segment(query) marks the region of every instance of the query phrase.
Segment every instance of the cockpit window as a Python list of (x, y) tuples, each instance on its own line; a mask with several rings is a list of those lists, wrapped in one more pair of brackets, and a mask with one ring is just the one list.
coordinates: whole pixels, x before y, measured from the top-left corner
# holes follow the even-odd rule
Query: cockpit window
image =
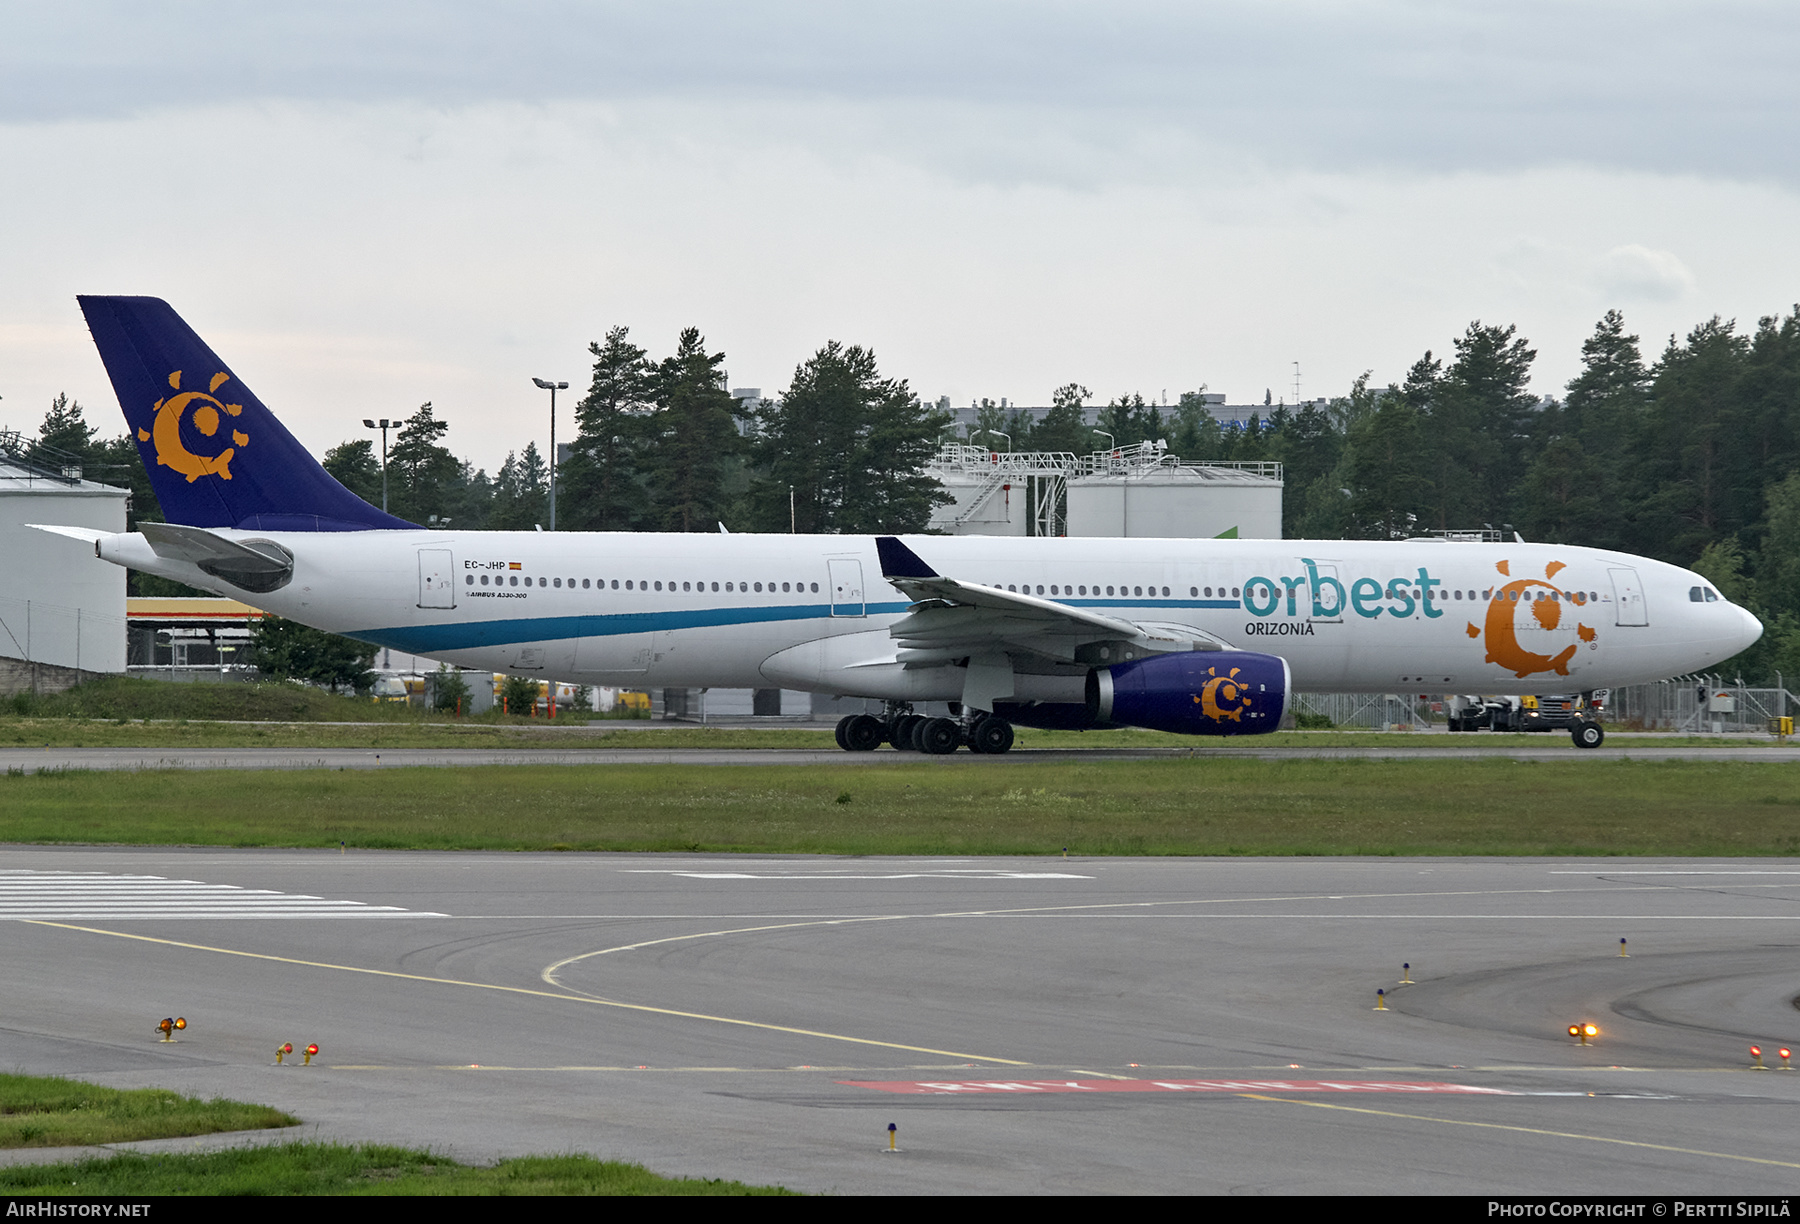
[(1689, 596), (1691, 602), (1704, 602), (1703, 590), (1700, 586), (1690, 587)]
[(1704, 588), (1705, 602), (1717, 602), (1721, 597), (1710, 587)]

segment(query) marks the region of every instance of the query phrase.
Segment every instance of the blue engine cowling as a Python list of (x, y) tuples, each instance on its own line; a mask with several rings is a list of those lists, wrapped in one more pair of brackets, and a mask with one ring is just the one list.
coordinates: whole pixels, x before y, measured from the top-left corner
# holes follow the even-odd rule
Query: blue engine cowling
[(1087, 703), (1097, 724), (1123, 725), (1193, 735), (1226, 736), (1268, 733), (1278, 729), (1286, 709), (1291, 677), (1284, 658), (1251, 652), (1213, 651), (1158, 654), (1089, 673)]
[(1215, 651), (1160, 654), (1088, 673), (1085, 703), (996, 702), (994, 714), (1020, 725), (1057, 730), (1086, 730), (1130, 726), (1194, 735), (1224, 736), (1267, 733), (1277, 729), (1285, 711), (1291, 679), (1286, 662), (1279, 657), (1249, 652)]

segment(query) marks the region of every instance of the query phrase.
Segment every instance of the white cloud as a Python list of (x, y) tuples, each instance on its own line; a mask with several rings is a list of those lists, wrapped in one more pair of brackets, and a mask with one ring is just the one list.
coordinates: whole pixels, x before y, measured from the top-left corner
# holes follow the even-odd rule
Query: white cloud
[(1651, 249), (1637, 244), (1616, 246), (1594, 264), (1594, 283), (1612, 300), (1621, 303), (1648, 301), (1667, 302), (1679, 299), (1695, 288), (1695, 277), (1685, 264), (1671, 252)]

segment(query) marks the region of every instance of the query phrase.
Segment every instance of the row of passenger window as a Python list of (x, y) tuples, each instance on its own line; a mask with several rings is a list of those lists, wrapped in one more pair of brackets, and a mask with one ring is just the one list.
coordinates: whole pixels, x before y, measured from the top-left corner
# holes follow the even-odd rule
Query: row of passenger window
[[(710, 582), (711, 593), (819, 593), (818, 582), (734, 582)], [(1092, 596), (1143, 597), (1171, 597), (1169, 586), (1093, 586)], [(493, 576), (492, 585), (530, 586), (576, 589), (578, 580), (515, 575)], [(1598, 600), (1597, 592), (1551, 592), (1535, 594), (1528, 588), (1522, 595), (1526, 602), (1538, 597), (1581, 604)], [(1088, 596), (1091, 589), (1087, 585), (1036, 584), (1034, 594), (1056, 597)], [(610, 590), (665, 591), (664, 581), (625, 580), (611, 579)], [(1216, 588), (1190, 587), (1190, 598), (1241, 598), (1241, 588)], [(1483, 591), (1456, 589), (1448, 593), (1454, 600), (1491, 601), (1496, 597), (1493, 588)], [(1388, 597), (1423, 598), (1423, 590), (1397, 581), (1389, 584)], [(666, 590), (705, 593), (709, 588), (708, 582), (667, 582)], [(579, 579), (580, 589), (608, 589), (608, 580)], [(1694, 588), (1689, 597), (1697, 601), (1718, 599), (1710, 589)], [(1500, 598), (1519, 602), (1522, 593), (1516, 591), (1500, 592)], [(1021, 593), (1019, 584), (995, 584), (996, 588)], [(465, 575), (466, 585), (477, 585), (477, 575)], [(486, 574), (479, 575), (479, 585), (490, 585), (490, 576)], [(1033, 584), (1024, 584), (1022, 593), (1034, 593)]]
[[(1090, 588), (1084, 585), (1068, 586), (1059, 584), (1035, 585), (995, 584), (997, 589), (1032, 594), (1068, 597), (1089, 595)], [(1091, 589), (1094, 595), (1146, 597), (1159, 597), (1159, 587), (1096, 586)], [(1241, 598), (1241, 588), (1216, 588), (1208, 587), (1190, 587), (1189, 598)], [(1549, 592), (1535, 597), (1580, 604), (1599, 599), (1596, 592)], [(1456, 589), (1448, 593), (1453, 600), (1494, 600), (1495, 592), (1491, 589), (1484, 591)], [(1405, 596), (1416, 599), (1423, 597), (1423, 591), (1401, 582), (1389, 583), (1389, 597)], [(1521, 600), (1520, 591), (1501, 592), (1501, 599)], [(1171, 589), (1165, 586), (1160, 588), (1160, 597), (1170, 597)], [(1524, 600), (1531, 601), (1534, 597), (1529, 588), (1523, 595)]]
[[(1067, 597), (1089, 595), (1091, 589), (1086, 585), (1072, 586), (1058, 584), (1042, 585), (1035, 585), (1035, 594)], [(1158, 588), (1154, 586), (1147, 588), (1141, 586), (1131, 587), (1121, 585), (1116, 588), (1117, 596), (1158, 597)], [(1017, 585), (995, 583), (995, 589), (1030, 594), (1034, 593), (1032, 584)], [(1092, 588), (1092, 596), (1099, 596), (1103, 593), (1108, 596), (1115, 595), (1115, 586), (1096, 586)], [(1161, 587), (1160, 592), (1161, 597), (1171, 596), (1170, 587)], [(1198, 596), (1198, 588), (1191, 593)], [(1219, 594), (1225, 594), (1222, 587)], [(1212, 588), (1207, 588), (1209, 595)]]
[[(751, 593), (819, 593), (819, 583), (791, 582), (728, 582), (710, 582), (711, 592)], [(549, 578), (515, 575), (493, 576), (492, 585), (531, 586), (575, 589), (608, 589), (608, 579)], [(709, 588), (707, 582), (685, 582), (611, 579), (610, 589), (617, 590), (706, 592)], [(490, 575), (481, 574), (478, 585), (490, 586)], [(477, 576), (470, 574), (465, 577), (466, 585), (477, 585)]]

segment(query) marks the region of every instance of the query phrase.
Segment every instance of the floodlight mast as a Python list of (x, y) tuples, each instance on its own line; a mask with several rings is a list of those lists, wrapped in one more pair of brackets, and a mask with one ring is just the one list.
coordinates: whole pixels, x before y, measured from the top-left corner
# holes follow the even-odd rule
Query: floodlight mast
[(367, 429), (380, 431), (382, 438), (382, 458), (381, 462), (382, 480), (382, 509), (385, 515), (388, 511), (387, 446), (387, 430), (399, 424), (386, 418), (378, 420), (366, 418), (362, 422)]
[(555, 434), (556, 418), (555, 399), (557, 390), (569, 388), (567, 381), (551, 381), (533, 376), (532, 380), (535, 385), (550, 392), (550, 436), (549, 459), (549, 530), (556, 531), (556, 447)]

